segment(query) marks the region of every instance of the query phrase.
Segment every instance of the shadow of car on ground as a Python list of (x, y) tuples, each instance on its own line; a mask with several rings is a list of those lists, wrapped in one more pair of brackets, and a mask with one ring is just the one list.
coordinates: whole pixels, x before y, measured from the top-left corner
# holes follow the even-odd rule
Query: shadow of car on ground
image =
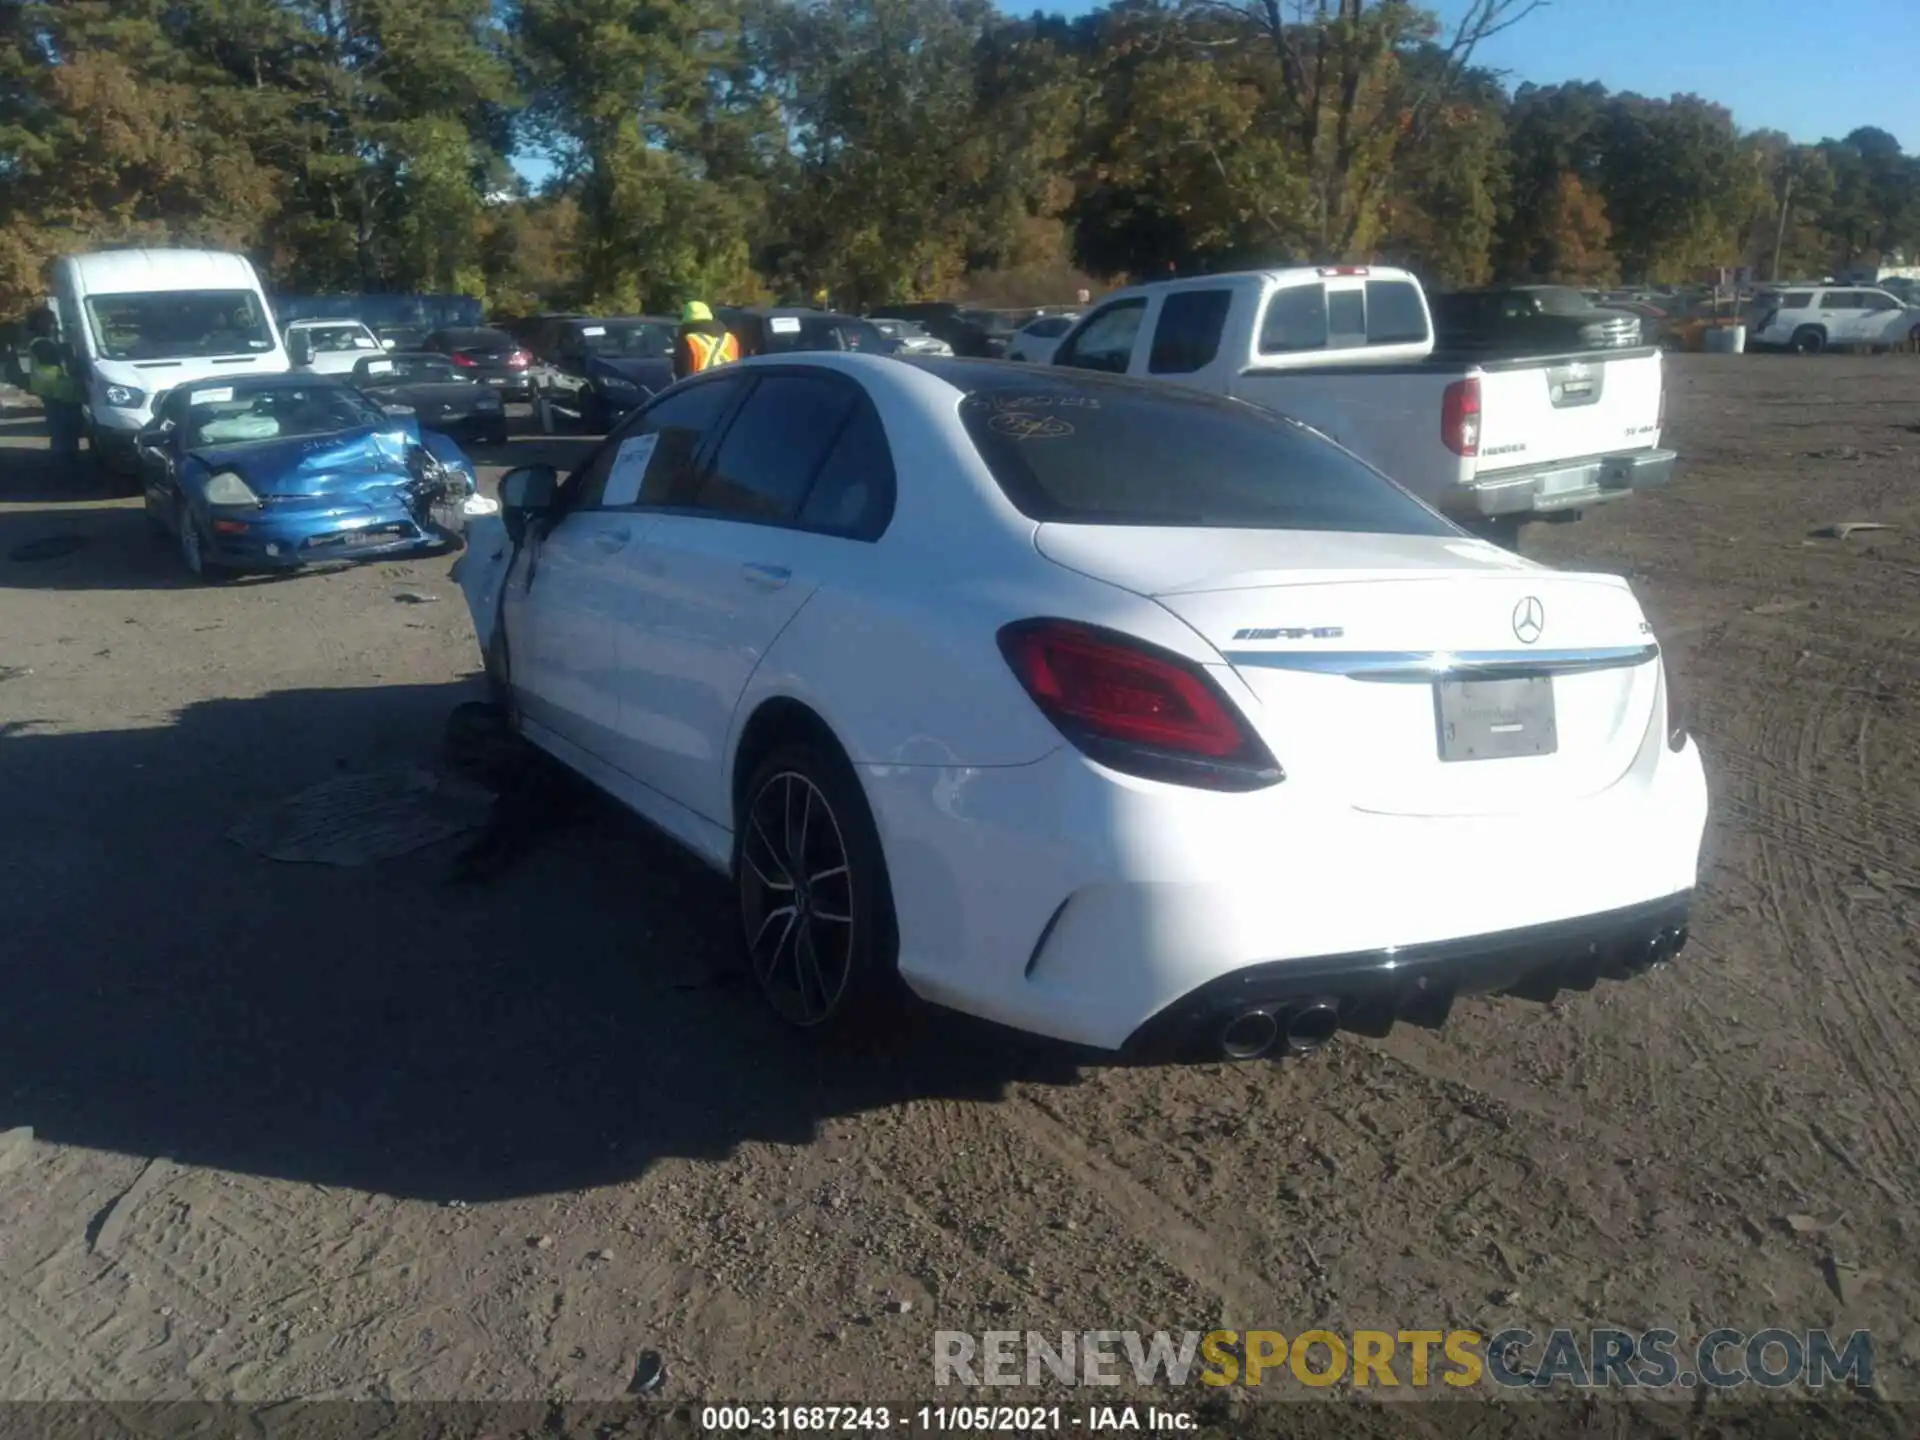
[(57, 734), (32, 715), (14, 717), (0, 745), (0, 785), (9, 819), (0, 839), (0, 1128), (27, 1123), (49, 1141), (407, 1197), (470, 1202), (629, 1180), (661, 1157), (721, 1158), (745, 1141), (807, 1144), (824, 1120), (928, 1096), (992, 1101), (1013, 1081), (1073, 1084), (1085, 1056), (956, 1017), (911, 1009), (898, 1031), (864, 1047), (826, 1049), (774, 1021), (736, 968), (729, 887), (611, 805), (588, 804), (490, 882), (454, 884), (455, 841), (361, 869), (273, 863), (225, 838), (234, 822), (334, 774), (435, 759), (446, 717), (476, 683), (293, 691), (197, 703), (153, 729)]

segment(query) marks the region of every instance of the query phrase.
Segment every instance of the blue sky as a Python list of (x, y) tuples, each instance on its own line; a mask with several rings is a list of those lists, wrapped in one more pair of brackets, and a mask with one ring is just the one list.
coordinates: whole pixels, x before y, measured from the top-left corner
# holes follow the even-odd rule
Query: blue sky
[[(1508, 85), (1596, 79), (1609, 88), (1659, 96), (1688, 91), (1729, 107), (1742, 129), (1778, 129), (1804, 144), (1841, 136), (1864, 124), (1893, 133), (1909, 154), (1920, 152), (1920, 0), (1848, 0), (1831, 6), (1807, 0), (1555, 0), (1485, 45), (1475, 59), (1508, 74)], [(1446, 19), (1466, 8), (1456, 0), (1441, 0), (1432, 6)]]
[[(1489, 41), (1476, 54), (1476, 62), (1505, 73), (1509, 89), (1524, 81), (1547, 84), (1570, 80), (1598, 80), (1609, 88), (1660, 97), (1688, 91), (1729, 107), (1742, 129), (1776, 129), (1805, 144), (1841, 136), (1864, 124), (1890, 131), (1909, 153), (1920, 153), (1920, 0), (1848, 0), (1832, 9), (1806, 0), (1553, 0), (1546, 7)], [(1002, 9), (1017, 15), (1039, 7), (1074, 15), (1095, 8), (1099, 0), (1070, 0), (1050, 6), (1002, 0)], [(522, 156), (516, 166), (535, 184), (549, 172), (545, 162)], [(1429, 0), (1443, 19), (1456, 19), (1465, 7), (1462, 0)]]

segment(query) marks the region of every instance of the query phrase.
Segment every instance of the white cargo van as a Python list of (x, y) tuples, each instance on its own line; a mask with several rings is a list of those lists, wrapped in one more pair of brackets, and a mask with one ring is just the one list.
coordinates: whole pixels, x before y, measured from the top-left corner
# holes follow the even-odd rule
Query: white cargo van
[(255, 268), (243, 255), (187, 249), (125, 249), (64, 256), (54, 264), (54, 294), (61, 331), (74, 356), (85, 387), (84, 411), (87, 435), (99, 461), (120, 469), (135, 464), (134, 436), (151, 418), (154, 397), (180, 384), (219, 375), (286, 372), (288, 357)]

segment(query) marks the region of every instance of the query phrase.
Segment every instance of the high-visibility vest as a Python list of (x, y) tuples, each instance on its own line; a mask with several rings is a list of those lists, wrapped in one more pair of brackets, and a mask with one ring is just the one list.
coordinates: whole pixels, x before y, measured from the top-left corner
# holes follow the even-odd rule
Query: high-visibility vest
[(29, 392), (43, 400), (78, 404), (81, 400), (80, 386), (67, 373), (57, 345), (50, 338), (35, 338), (30, 347)]
[(719, 336), (690, 331), (681, 337), (681, 342), (686, 348), (688, 374), (697, 374), (713, 366), (729, 363), (739, 359), (738, 342), (731, 332), (722, 332)]

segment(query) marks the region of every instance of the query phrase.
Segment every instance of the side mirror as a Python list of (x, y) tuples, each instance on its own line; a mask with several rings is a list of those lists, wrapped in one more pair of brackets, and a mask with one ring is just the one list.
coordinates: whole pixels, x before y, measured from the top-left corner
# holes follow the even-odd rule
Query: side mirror
[(554, 504), (558, 481), (557, 471), (551, 465), (537, 465), (518, 468), (508, 472), (500, 482), (499, 491), (503, 522), (511, 538), (517, 543), (523, 538), (529, 522), (550, 512)]

